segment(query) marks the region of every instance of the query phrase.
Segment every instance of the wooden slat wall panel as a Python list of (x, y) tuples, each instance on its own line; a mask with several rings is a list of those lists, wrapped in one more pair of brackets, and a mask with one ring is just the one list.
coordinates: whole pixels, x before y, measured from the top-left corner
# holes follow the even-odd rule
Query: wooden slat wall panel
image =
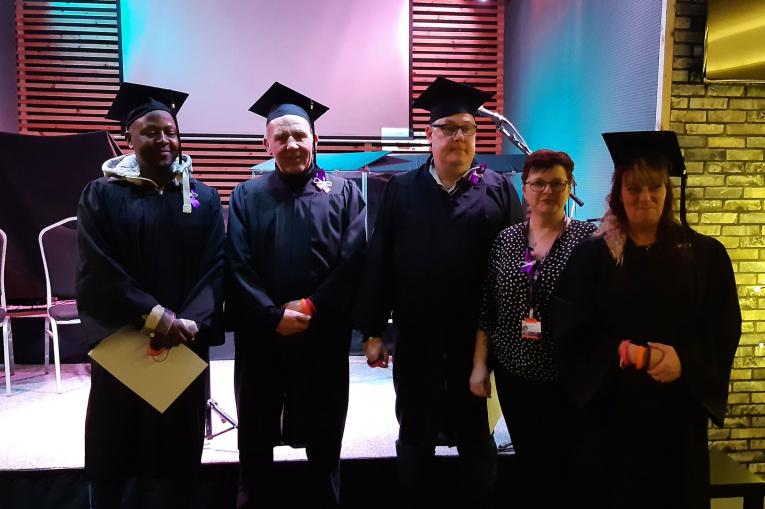
[[(118, 15), (116, 0), (47, 1), (33, 0), (16, 0), (16, 20), (20, 132), (28, 134), (51, 135), (106, 130), (113, 134), (122, 148), (126, 149), (117, 125), (103, 118), (119, 85), (119, 65)], [(467, 83), (498, 94), (494, 100), (486, 104), (487, 108), (503, 110), (503, 50), (504, 2), (500, 0), (412, 0), (411, 99), (417, 96), (435, 77), (440, 76)], [(200, 179), (217, 187), (225, 202), (237, 183), (249, 177), (251, 165), (268, 159), (260, 138), (221, 138), (186, 135), (183, 149), (193, 157), (195, 172)], [(322, 137), (319, 150), (326, 152), (361, 150), (391, 150), (402, 153), (428, 150), (424, 140), (424, 129), (428, 119), (427, 112), (414, 110), (412, 116), (415, 139), (393, 142), (377, 139), (345, 140)], [(480, 118), (476, 151), (483, 153), (500, 153), (502, 143), (491, 122)]]
[[(504, 1), (432, 0), (412, 0), (412, 79), (411, 100), (417, 97), (435, 77), (440, 76), (466, 83), (497, 94), (496, 98), (485, 105), (488, 109), (503, 110), (503, 49)], [(478, 119), (479, 129), (477, 140), (477, 152), (497, 153), (501, 152), (501, 140), (492, 123), (485, 119)], [(413, 110), (413, 123), (415, 132), (422, 132), (429, 119), (427, 112), (420, 110)]]

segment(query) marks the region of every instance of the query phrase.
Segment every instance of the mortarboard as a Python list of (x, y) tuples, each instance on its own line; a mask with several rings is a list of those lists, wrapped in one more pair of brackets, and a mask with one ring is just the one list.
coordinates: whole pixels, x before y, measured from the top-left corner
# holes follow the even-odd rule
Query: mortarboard
[(634, 131), (632, 132), (623, 132), (603, 133), (602, 135), (615, 165), (627, 165), (640, 157), (653, 156), (663, 156), (671, 163), (670, 176), (681, 177), (685, 170), (685, 165), (675, 131)]
[(480, 90), (471, 86), (455, 82), (439, 76), (429, 86), (413, 103), (414, 107), (430, 111), (430, 122), (457, 113), (468, 113), (474, 115), (479, 107), (492, 98), (494, 94)]
[(685, 164), (675, 131), (634, 131), (632, 132), (624, 132), (602, 133), (603, 137), (615, 166), (626, 166), (642, 157), (660, 156), (665, 158), (670, 163), (669, 176), (681, 177), (680, 196), (680, 218), (683, 225), (687, 226), (686, 211), (686, 184), (687, 177)]
[(120, 87), (112, 104), (105, 118), (121, 122), (125, 130), (137, 119), (149, 112), (159, 110), (166, 111), (172, 115), (174, 119), (189, 94), (173, 90), (133, 83), (123, 82)]
[(274, 119), (286, 115), (296, 115), (306, 119), (312, 127), (316, 120), (329, 110), (329, 108), (298, 92), (278, 82), (274, 82), (272, 86), (248, 109), (250, 111), (266, 118), (268, 124)]

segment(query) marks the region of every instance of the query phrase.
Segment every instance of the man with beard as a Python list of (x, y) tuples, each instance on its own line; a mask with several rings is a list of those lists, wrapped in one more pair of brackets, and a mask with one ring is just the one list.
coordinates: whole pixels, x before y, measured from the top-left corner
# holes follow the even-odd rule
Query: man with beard
[(231, 275), (231, 288), (227, 295), (227, 316), (236, 336), (235, 389), (239, 420), (240, 473), (238, 508), (276, 507), (283, 495), (274, 491), (273, 466), (273, 447), (282, 444), (306, 448), (310, 481), (304, 494), (315, 507), (337, 507), (339, 500), (339, 459), (348, 401), (348, 357), (351, 329), (348, 317), (365, 250), (364, 203), (358, 187), (349, 180), (329, 174), (317, 166), (315, 122), (328, 108), (277, 82), (250, 109), (267, 119), (264, 146), (275, 159), (276, 169), (271, 174), (238, 185), (230, 201), (226, 253)]
[[(208, 346), (222, 343), (222, 295), (224, 272), (224, 228), (219, 193), (192, 177), (191, 157), (181, 154), (176, 114), (188, 94), (142, 85), (123, 83), (106, 118), (123, 122), (127, 144), (135, 153), (112, 158), (103, 164), (104, 177), (90, 183), (83, 192), (78, 209), (78, 232), (80, 263), (77, 278), (77, 305), (87, 339), (93, 345), (130, 323), (146, 332), (147, 354), (159, 354), (158, 361), (183, 342), (203, 360), (208, 360)], [(85, 471), (90, 483), (91, 508), (148, 507), (189, 507), (193, 499), (193, 482), (199, 470), (203, 443), (206, 396), (204, 372), (161, 414), (98, 364), (91, 361), (91, 384), (85, 428)]]
[(476, 131), (475, 110), (493, 95), (443, 78), (437, 78), (413, 105), (430, 111), (430, 123), (425, 130), (433, 155), (420, 169), (393, 177), (387, 185), (370, 244), (368, 258), (359, 301), (365, 353), (370, 365), (387, 366), (388, 354), (380, 337), (391, 313), (398, 332), (393, 373), (396, 394), (396, 413), (401, 429), (396, 443), (402, 507), (427, 507), (435, 445), (456, 445), (460, 456), (462, 507), (486, 507), (496, 474), (496, 447), (489, 429), (485, 399), (474, 397), (469, 389), (475, 334), (477, 329), (481, 290), (486, 271), (488, 251), (500, 231), (524, 218), (516, 192), (505, 178), (474, 161)]

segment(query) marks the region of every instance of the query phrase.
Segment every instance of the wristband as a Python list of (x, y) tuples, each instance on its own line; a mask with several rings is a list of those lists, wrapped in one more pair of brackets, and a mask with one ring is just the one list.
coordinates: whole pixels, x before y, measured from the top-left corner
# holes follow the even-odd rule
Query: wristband
[(625, 339), (620, 342), (620, 344), (618, 349), (618, 353), (620, 361), (620, 367), (624, 368), (630, 365), (628, 353), (628, 348), (632, 341)]
[(165, 309), (160, 319), (158, 324), (155, 329), (157, 334), (162, 336), (166, 336), (170, 328), (175, 320), (175, 315), (171, 310)]
[(316, 311), (315, 305), (313, 303), (310, 298), (305, 298), (300, 300), (301, 312), (310, 316), (312, 316)]

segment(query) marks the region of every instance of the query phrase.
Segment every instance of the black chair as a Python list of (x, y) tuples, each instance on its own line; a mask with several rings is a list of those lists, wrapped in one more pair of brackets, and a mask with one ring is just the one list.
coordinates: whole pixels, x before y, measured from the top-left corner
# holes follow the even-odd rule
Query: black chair
[(57, 393), (61, 393), (61, 375), (58, 330), (58, 325), (80, 323), (75, 298), (75, 279), (78, 260), (77, 229), (77, 217), (69, 217), (42, 229), (38, 238), (43, 262), (46, 281), (47, 303), (47, 314), (45, 320), (45, 373), (48, 373), (49, 359), (49, 336), (53, 343)]
[(4, 231), (0, 228), (0, 326), (2, 330), (4, 358), (3, 362), (5, 375), (6, 397), (11, 395), (11, 377), (14, 373), (15, 369), (13, 353), (11, 323), (10, 322), (10, 316), (7, 311), (7, 307), (5, 289), (5, 265), (6, 255), (7, 237)]

